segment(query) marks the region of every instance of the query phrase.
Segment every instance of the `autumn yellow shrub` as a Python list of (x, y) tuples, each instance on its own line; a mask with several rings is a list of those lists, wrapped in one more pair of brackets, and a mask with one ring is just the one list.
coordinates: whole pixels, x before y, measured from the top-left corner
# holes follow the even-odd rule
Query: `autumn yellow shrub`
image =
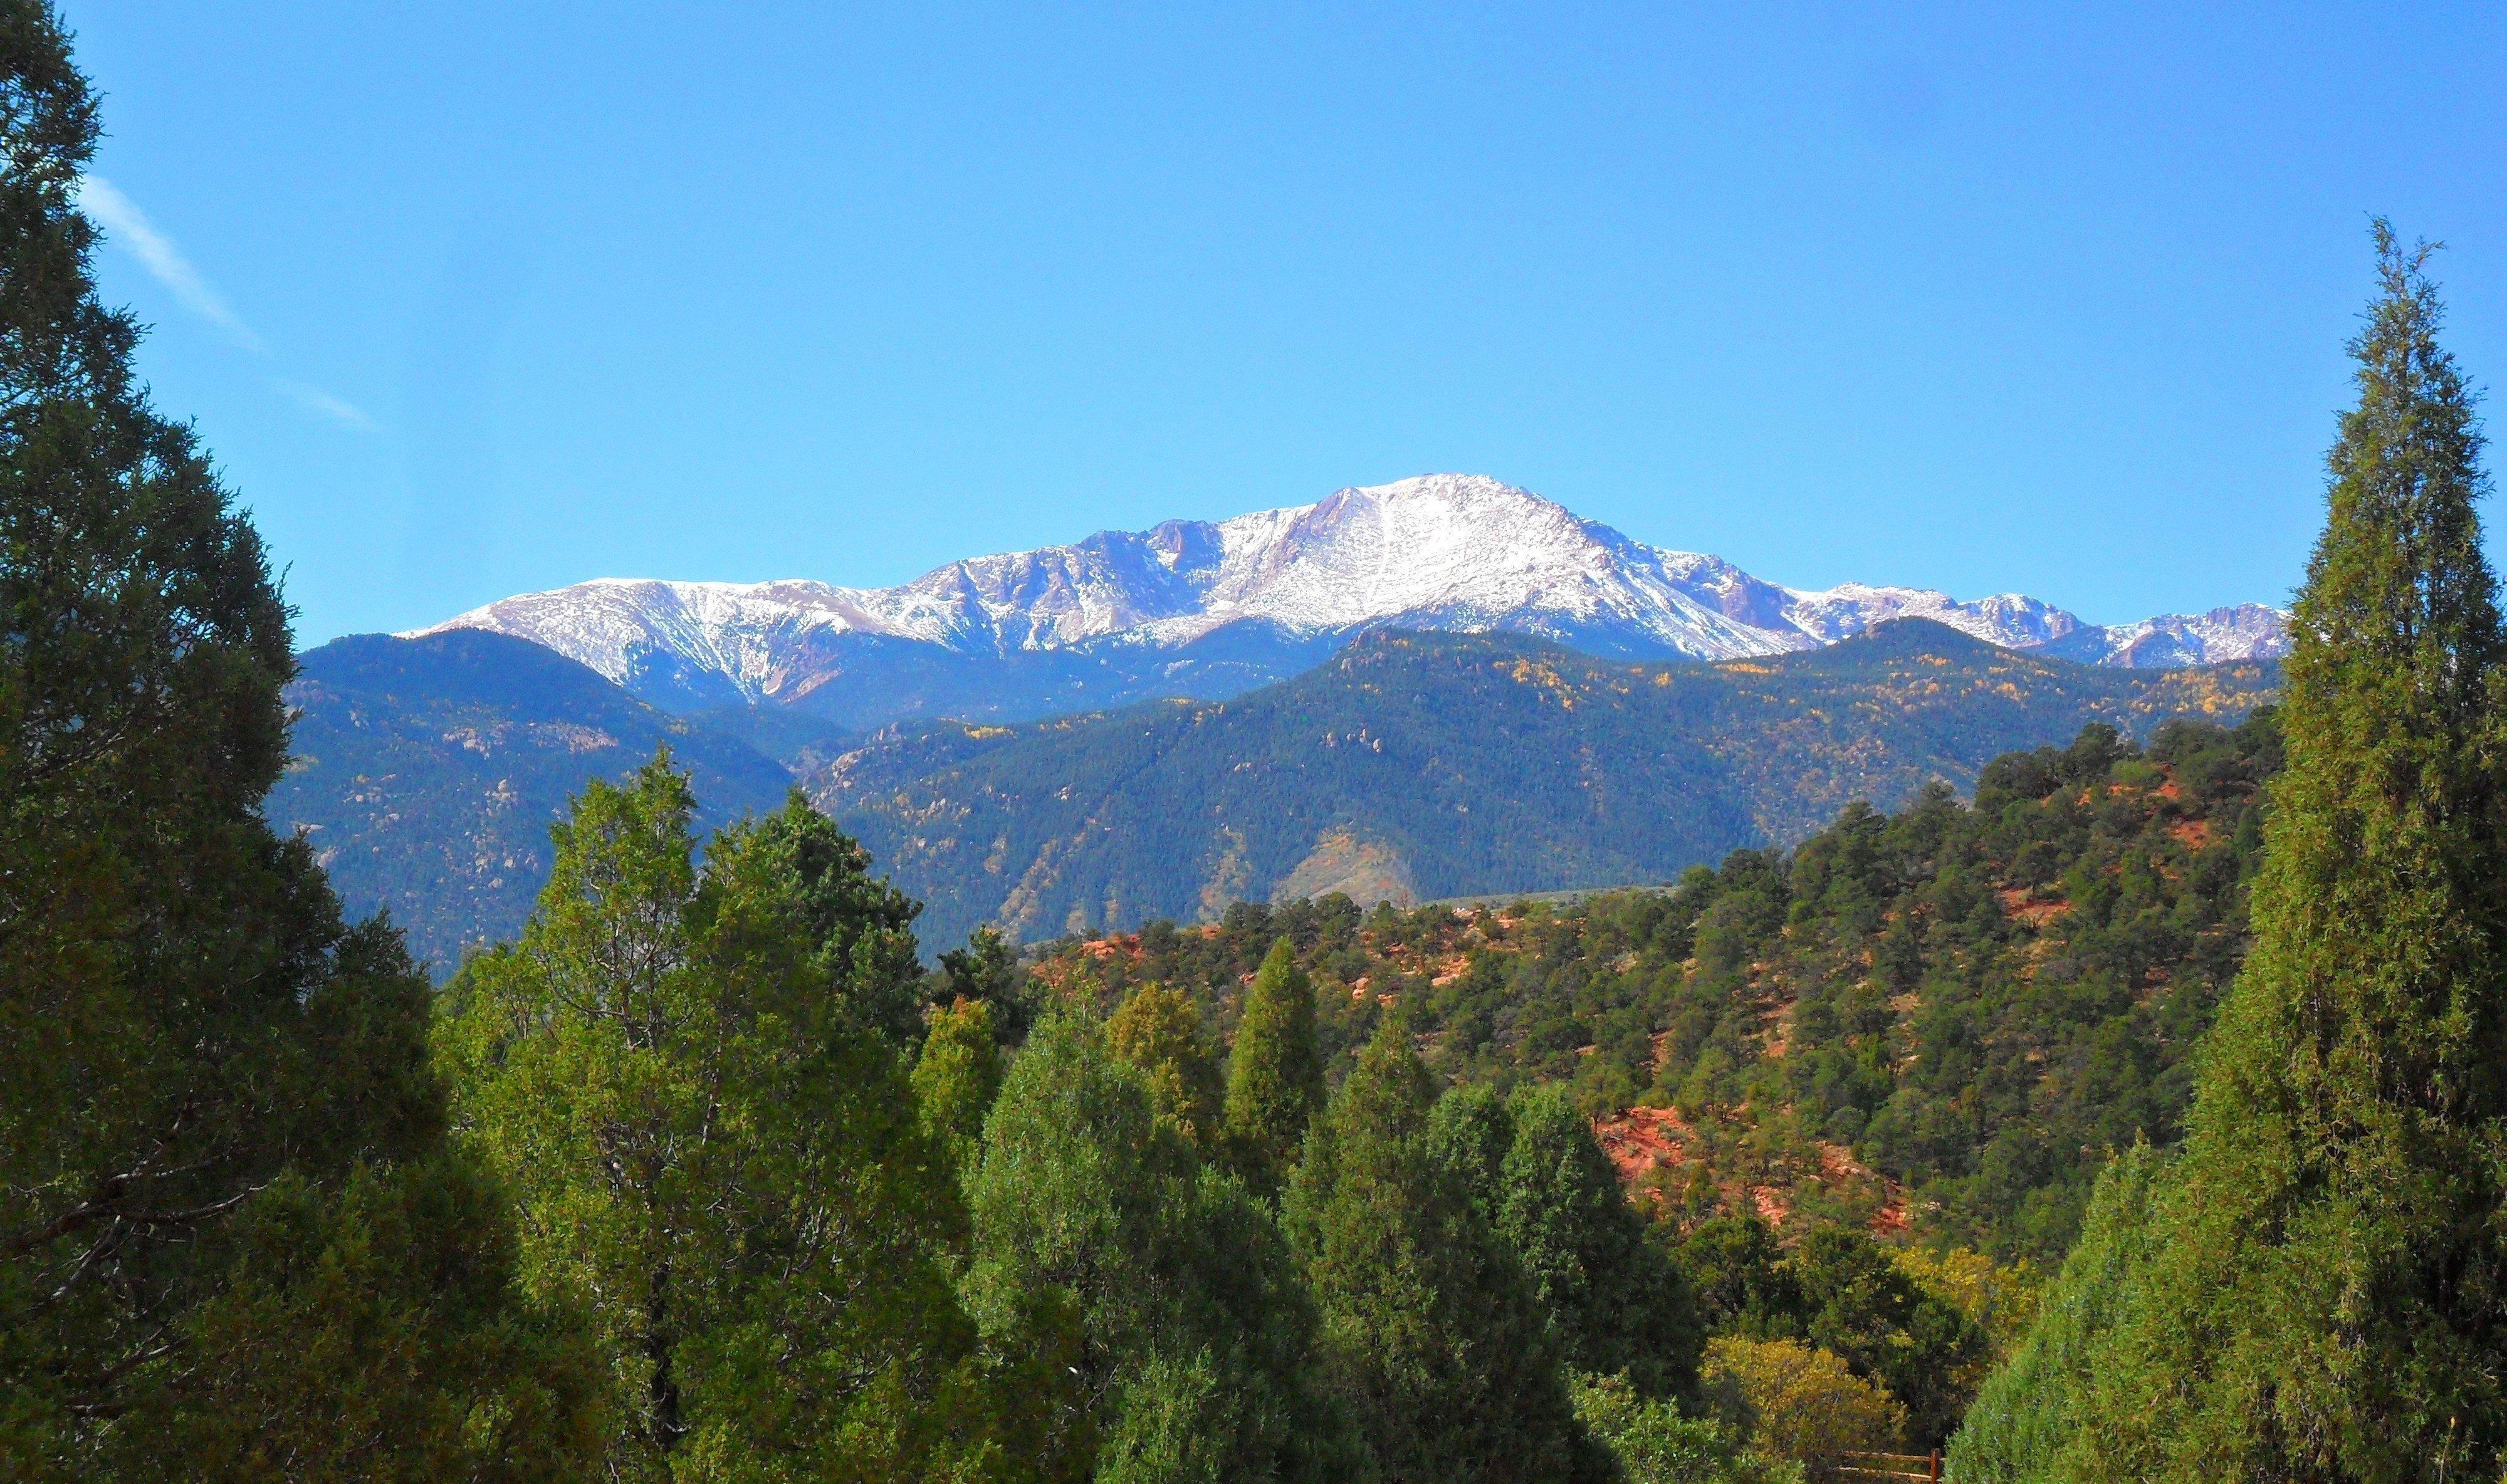
[(1842, 1452), (1887, 1452), (1903, 1447), (1907, 1412), (1883, 1388), (1854, 1375), (1835, 1354), (1790, 1340), (1755, 1340), (1722, 1336), (1710, 1342), (1701, 1377), (1718, 1409), (1749, 1431), (1760, 1447), (1776, 1456), (1801, 1462), (1812, 1479), (1827, 1476)]
[(1898, 1267), (1922, 1289), (1958, 1309), (1989, 1338), (1996, 1359), (2008, 1356), (2034, 1320), (2038, 1308), (2039, 1277), (2024, 1259), (2013, 1265), (2001, 1265), (1980, 1253), (1962, 1248), (1937, 1253), (1920, 1249), (1904, 1249), (1895, 1254)]

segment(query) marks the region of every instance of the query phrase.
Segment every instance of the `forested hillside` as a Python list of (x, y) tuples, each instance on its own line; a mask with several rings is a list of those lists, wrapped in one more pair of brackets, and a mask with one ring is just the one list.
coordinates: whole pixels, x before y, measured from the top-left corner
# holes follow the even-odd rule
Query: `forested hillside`
[(551, 866), (549, 826), (589, 779), (622, 778), (666, 745), (696, 779), (708, 825), (776, 808), (792, 783), (782, 768), (736, 736), (655, 709), (571, 661), (527, 641), (482, 631), (456, 631), (413, 640), (370, 634), (338, 640), (303, 656), (285, 696), (292, 714), (287, 771), (270, 796), (269, 814), (281, 829), (302, 829), (349, 911), (358, 918), (387, 909), (418, 956), (449, 971), (464, 952), (517, 932)]
[(665, 742), (695, 775), (708, 824), (773, 807), (800, 779), (926, 905), (922, 937), (952, 945), (988, 920), (1031, 939), (1077, 928), (1215, 918), (1235, 900), (1284, 900), (1341, 889), (1366, 901), (1658, 882), (1740, 847), (1787, 843), (1822, 826), (1855, 796), (1894, 806), (1936, 778), (1965, 789), (1996, 751), (2065, 739), (2094, 718), (2140, 737), (2169, 714), (2234, 719), (2271, 692), (2271, 665), (2167, 671), (2095, 668), (1998, 649), (1924, 621), (1908, 621), (1815, 653), (1717, 667), (1615, 663), (1520, 638), (1379, 633), (1301, 678), (1216, 705), (1163, 703), (1010, 729), (944, 723), (853, 739), (797, 707), (728, 707), (681, 717), (658, 710), (584, 666), (524, 640), (482, 631), (342, 639), (304, 655), (290, 687), (292, 761), (270, 805), (281, 828), (305, 827), (354, 915), (389, 908), (420, 958), (448, 974), (465, 950), (516, 932), (549, 866), (546, 832), (569, 795), (594, 778), (615, 781)]
[[(44, 0), (0, 0), (0, 1480), (105, 1484), (1790, 1484), (1943, 1474), (1973, 1484), (2491, 1479), (2507, 1442), (2507, 634), (2475, 509), (2489, 489), (2472, 391), (2440, 344), (2427, 256), (2375, 223), (2379, 273), (2279, 700), (2272, 670), (2092, 671), (1906, 623), (1812, 655), (1705, 667), (1609, 662), (1520, 639), (1375, 634), (1313, 675), (1235, 702), (884, 736), (810, 770), (865, 840), (786, 779), (835, 739), (789, 723), (721, 728), (666, 716), (575, 663), (494, 634), (345, 641), (298, 666), (271, 560), (191, 425), (160, 413), (131, 370), (138, 325), (98, 302), (79, 194), (101, 126), (60, 18)], [(392, 920), (344, 904), (333, 872), (456, 945), (508, 919), (438, 987)], [(1397, 903), (1476, 885), (1635, 880), (1584, 897)], [(1022, 950), (979, 919), (1094, 928)]]
[(1974, 1404), (1952, 1459), (1959, 1477), (1983, 1481), (2436, 1480), (2496, 1476), (2507, 1449), (2507, 1238), (2497, 1214), (2507, 1204), (2507, 775), (2496, 744), (2507, 716), (2507, 633), (2477, 509), (2489, 490), (2476, 391), (2438, 337), (2444, 308), (2426, 270), (2434, 245), (2406, 246), (2381, 218), (2373, 222), (2380, 287), (2351, 343), (2356, 396), (2328, 457), (2327, 517), (2296, 603), (2287, 697), (2278, 713), (2288, 758), (2274, 784), (2253, 898), (2251, 950), (2198, 1061), (2182, 1142), (2130, 1155), (2102, 1174), (2086, 1227), (2024, 1343)]
[(1742, 851), (1662, 891), (1613, 891), (1573, 903), (1362, 911), (1343, 896), (1272, 908), (1241, 903), (1205, 928), (1156, 923), (1137, 934), (1062, 940), (1045, 951), (1040, 976), (1107, 1000), (1152, 981), (1189, 991), (1216, 1032), (1227, 1032), (1247, 977), (1276, 936), (1285, 935), (1321, 985), (1326, 1043), (1344, 1058), (1386, 1021), (1400, 1024), (1439, 1074), (1466, 1084), (1566, 1083), (1613, 1140), (1626, 1175), (1665, 1219), (1688, 1225), (1717, 1213), (1762, 1212), (1789, 1227), (1832, 1221), (2038, 1260), (2061, 1255), (2103, 1160), (2137, 1138), (2172, 1141), (2187, 1095), (2189, 1052), (2243, 955), (2244, 888), (2259, 854), (2262, 783), (2279, 763), (2269, 711), (2234, 729), (2171, 722), (2144, 749), (2097, 724), (2067, 747), (2005, 755), (1985, 767), (1973, 808), (1937, 786), (1892, 816), (1859, 806), (1790, 852)]
[(816, 778), (812, 790), (926, 906), (926, 934), (947, 942), (989, 920), (1021, 937), (1217, 918), (1230, 904), (1347, 891), (1362, 902), (1660, 882), (1740, 848), (1784, 845), (1822, 827), (1858, 797), (1894, 809), (1935, 781), (1965, 790), (1998, 752), (2068, 739), (2092, 720), (2143, 737), (2171, 715), (2233, 721), (2269, 697), (2276, 672), (2254, 664), (2167, 672), (2095, 669), (2001, 650), (1927, 621), (1905, 621), (1820, 652), (1714, 666), (1614, 663), (1516, 637), (1389, 634), (1364, 639), (1314, 673), (1222, 704), (1176, 703), (1017, 727), (932, 726), (869, 742)]

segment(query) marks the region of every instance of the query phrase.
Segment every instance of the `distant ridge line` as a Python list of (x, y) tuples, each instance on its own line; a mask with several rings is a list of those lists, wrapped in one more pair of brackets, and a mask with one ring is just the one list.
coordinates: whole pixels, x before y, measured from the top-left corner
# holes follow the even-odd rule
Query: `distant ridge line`
[(1380, 629), (1522, 633), (1608, 659), (1731, 661), (1823, 648), (1895, 618), (1927, 618), (2004, 647), (2111, 668), (2161, 669), (2279, 656), (2287, 650), (2286, 615), (2258, 602), (2101, 626), (2032, 597), (2006, 593), (1962, 602), (1939, 591), (1850, 582), (1820, 591), (1763, 581), (1716, 556), (1646, 545), (1534, 493), (1480, 476), (1441, 474), (1340, 490), (1314, 504), (1251, 513), (1220, 522), (1170, 521), (1142, 531), (1102, 531), (1072, 544), (957, 561), (894, 588), (855, 589), (798, 579), (747, 584), (610, 578), (500, 599), (416, 633), (481, 628), (530, 640), (578, 661), (652, 704), (682, 712), (728, 705), (789, 704), (859, 728), (913, 714), (1013, 719), (1062, 713), (1170, 694), (1216, 700), (1305, 671), (1356, 635)]

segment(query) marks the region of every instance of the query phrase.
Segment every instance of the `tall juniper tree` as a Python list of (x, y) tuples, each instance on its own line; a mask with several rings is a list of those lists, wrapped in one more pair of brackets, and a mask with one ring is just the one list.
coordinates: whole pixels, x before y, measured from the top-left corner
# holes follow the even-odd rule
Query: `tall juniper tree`
[(564, 1477), (592, 1462), (588, 1356), (518, 1300), (509, 1218), (495, 1190), (445, 1143), (444, 1093), (425, 1065), (430, 990), (387, 923), (349, 927), (306, 844), (274, 835), (260, 807), (285, 762), (289, 623), (260, 545), (188, 429), (154, 413), (130, 374), (136, 325), (98, 302), (88, 265), (95, 232), (75, 206), (98, 118), (56, 14), (39, 0), (0, 2), (0, 1477)]
[(1192, 999), (1181, 991), (1153, 981), (1133, 992), (1106, 1027), (1108, 1044), (1116, 1056), (1139, 1070), (1152, 1088), (1160, 1113), (1205, 1156), (1216, 1151), (1221, 1136), (1221, 1078)]
[(984, 1132), (984, 1151), (965, 1180), (976, 1239), (965, 1288), (974, 1313), (1024, 1354), (1056, 1354), (1055, 1335), (1068, 1336), (1056, 1373), (1077, 1390), (1064, 1442), (1089, 1460), (1101, 1484), (1188, 1484), (1360, 1478), (1346, 1424), (1322, 1391), (1314, 1354), (1316, 1315), (1268, 1210), (1234, 1176), (1205, 1164), (1167, 1104), (1153, 1074), (1125, 1057), (1101, 1026), (1067, 1010), (1046, 1015), (1010, 1070)]
[(1552, 1086), (1525, 1095), (1515, 1112), (1515, 1135), (1496, 1173), (1498, 1228), (1514, 1249), (1561, 1340), (1567, 1364), (1588, 1373), (1624, 1376), (1647, 1398), (1692, 1397), (1706, 1335), (1685, 1277), (1661, 1249), (1650, 1240), (1614, 1169), (1563, 1087)]
[(1557, 1332), (1521, 1263), (1492, 1219), (1488, 1193), (1457, 1150), (1476, 1141), (1455, 1125), (1475, 1120), (1435, 1117), (1436, 1090), (1398, 1021), (1389, 1018), (1366, 1047), (1317, 1127), (1284, 1198), (1284, 1221), (1320, 1308), (1325, 1370), (1365, 1438), (1385, 1484), (1507, 1484), (1512, 1480), (1609, 1480), (1615, 1466), (1574, 1415)]
[(972, 1328), (948, 1286), (943, 1265), (963, 1249), (965, 1220), (947, 1149), (925, 1134), (883, 995), (893, 982), (884, 955), (860, 950), (897, 918), (884, 884), (862, 880), (865, 859), (796, 795), (782, 813), (718, 832), (697, 870), (687, 780), (663, 755), (621, 787), (594, 781), (556, 832), (555, 867), (521, 940), (470, 960), (450, 990), (437, 1046), (455, 1078), (454, 1119), (520, 1198), (526, 1274), (539, 1291), (586, 1295), (617, 1399), (606, 1467), (616, 1479), (1019, 1477), (1024, 1471)]
[(1256, 1189), (1275, 1192), (1295, 1163), (1309, 1127), (1325, 1101), (1325, 1076), (1318, 1037), (1315, 993), (1310, 978), (1295, 961), (1292, 945), (1284, 937), (1276, 941), (1258, 968), (1246, 999), (1230, 1057), (1224, 1114), (1239, 1170)]
[[(2004, 1455), (2008, 1477), (2409, 1479), (2495, 1475), (2507, 1437), (2507, 652), (2474, 505), (2487, 490), (2473, 396), (2437, 337), (2441, 308), (2423, 263), (2379, 221), (2375, 235), (2382, 288), (2353, 344), (2358, 398), (2329, 457), (2328, 518), (2294, 612), (2283, 709), (2288, 766), (2275, 783), (2253, 916), (2256, 944), (2205, 1047), (2185, 1150), (2151, 1194), (2151, 1230), (2107, 1308), (2117, 1318), (2076, 1363), (2048, 1368), (2049, 1385), (2080, 1389), (2070, 1404), (1989, 1392), (1988, 1403), (2066, 1425)], [(2047, 1322), (2082, 1312), (2058, 1293)], [(2087, 1266), (2066, 1281), (2115, 1285)], [(1970, 1429), (1993, 1434), (1999, 1420), (1980, 1415)]]

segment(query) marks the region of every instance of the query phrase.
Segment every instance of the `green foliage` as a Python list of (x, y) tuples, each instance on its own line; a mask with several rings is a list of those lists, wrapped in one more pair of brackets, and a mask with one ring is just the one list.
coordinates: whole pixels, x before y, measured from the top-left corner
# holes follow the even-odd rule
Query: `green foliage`
[(751, 847), (763, 854), (762, 868), (790, 882), (811, 947), (810, 972), (837, 994), (843, 1016), (900, 1046), (910, 1043), (919, 1028), (923, 977), (912, 923), (921, 908), (884, 878), (870, 875), (870, 855), (792, 788), (782, 810), (756, 823)]
[(1223, 1132), (1221, 1104), (1224, 1093), (1218, 1068), (1193, 1002), (1185, 994), (1153, 982), (1135, 990), (1108, 1024), (1108, 1042), (1114, 1055), (1141, 1072), (1150, 1088), (1157, 1111), (1206, 1157), (1220, 1153)]
[(925, 1042), (910, 1078), (923, 1133), (948, 1150), (959, 1169), (969, 1168), (979, 1149), (983, 1122), (1003, 1081), (1003, 1063), (995, 1035), (991, 1001), (961, 999), (950, 1005), (932, 1007)]
[(1855, 1373), (1879, 1385), (1908, 1409), (1908, 1439), (1917, 1447), (1938, 1447), (1956, 1428), (1989, 1358), (1984, 1337), (1958, 1309), (1922, 1289), (1893, 1261), (1890, 1252), (1861, 1233), (1832, 1225), (1808, 1233), (1789, 1260), (1803, 1305), (1801, 1331), (1807, 1341), (1843, 1358)]
[(1609, 1479), (1612, 1462), (1576, 1421), (1563, 1377), (1556, 1339), (1520, 1265), (1477, 1200), (1469, 1172), (1445, 1162), (1432, 1134), (1433, 1081), (1399, 1029), (1389, 1024), (1369, 1044), (1316, 1130), (1288, 1191), (1284, 1215), (1322, 1315), (1326, 1368), (1389, 1482)]
[(792, 780), (777, 763), (692, 718), (670, 716), (582, 665), (525, 639), (483, 631), (457, 630), (412, 639), (379, 634), (345, 636), (302, 655), (284, 697), (293, 711), (287, 771), (271, 791), (267, 813), (282, 831), (307, 830), (352, 917), (388, 910), (439, 980), (450, 976), (464, 955), (519, 933), (552, 863), (548, 829), (590, 779), (620, 782), (662, 744), (691, 773), (700, 799), (702, 831), (779, 807)]
[(1311, 1122), (1325, 1100), (1325, 1076), (1317, 1036), (1316, 1002), (1312, 980), (1296, 962), (1291, 945), (1283, 938), (1266, 955), (1247, 995), (1231, 1051), (1225, 1107), (1227, 1133), (1241, 1172), (1258, 1190), (1274, 1191), (1295, 1164)]
[(1679, 1250), (1680, 1264), (1694, 1289), (1700, 1309), (1715, 1332), (1760, 1337), (1799, 1337), (1808, 1306), (1798, 1278), (1771, 1227), (1755, 1213), (1715, 1216), (1699, 1223), (1687, 1234)]
[(1750, 1435), (1758, 1449), (1802, 1466), (1811, 1477), (1825, 1481), (1845, 1478), (1838, 1455), (1856, 1452), (1897, 1452), (1905, 1447), (1906, 1411), (1879, 1385), (1856, 1373), (1835, 1354), (1793, 1340), (1719, 1336), (1710, 1344), (1702, 1377), (1716, 1413), (1728, 1427)]
[(966, 1179), (975, 1253), (965, 1285), (971, 1308), (989, 1331), (1024, 1348), (1043, 1348), (1038, 1332), (1067, 1325), (1073, 1338), (1066, 1368), (1078, 1392), (1065, 1399), (1059, 1446), (1106, 1480), (1324, 1480), (1349, 1476), (1348, 1431), (1316, 1384), (1314, 1311), (1270, 1217), (1236, 1178), (1203, 1163), (1172, 1122), (1161, 1117), (1144, 1074), (1112, 1053), (1102, 1029), (1067, 1011), (1042, 1018), (1012, 1068), (986, 1127), (983, 1157)]
[(1650, 1241), (1617, 1176), (1563, 1089), (1553, 1086), (1530, 1093), (1516, 1105), (1514, 1136), (1496, 1173), (1498, 1229), (1512, 1248), (1562, 1343), (1565, 1363), (1588, 1374), (1624, 1376), (1647, 1398), (1692, 1397), (1705, 1333), (1685, 1278), (1660, 1248)]
[(1019, 973), (1016, 951), (999, 932), (989, 926), (978, 926), (961, 948), (945, 951), (939, 957), (940, 997), (975, 1000), (989, 1004), (996, 1032), (1010, 1045), (1024, 1039), (1036, 1010), (1031, 999), (1033, 985)]
[(1798, 1340), (1838, 1357), (1857, 1376), (1871, 1382), (1907, 1407), (1909, 1439), (1927, 1448), (1945, 1438), (1958, 1424), (1990, 1357), (1988, 1338), (1955, 1304), (1923, 1288), (1888, 1249), (1859, 1232), (1836, 1226), (1814, 1228), (1790, 1251), (1779, 1246), (1772, 1229), (1755, 1215), (1732, 1215), (1701, 1222), (1683, 1242), (1680, 1254), (1716, 1334), (1762, 1340)]
[(2374, 1480), (2495, 1473), (2507, 1442), (2507, 1387), (2501, 1383), (2507, 1258), (2493, 1214), (2506, 1198), (2496, 1153), (2507, 1140), (2507, 992), (2498, 945), (2507, 941), (2507, 813), (2498, 755), (2507, 652), (2473, 504), (2487, 489), (2470, 392), (2435, 337), (2440, 306), (2420, 265), (2377, 224), (2382, 291), (2353, 345), (2359, 397), (2331, 454), (2327, 522), (2296, 607), (2285, 706), (2288, 765), (2275, 782), (2250, 958), (2206, 1047), (2185, 1150), (2151, 1193), (2147, 1258), (2127, 1265), (2112, 1321), (2079, 1366), (2044, 1366), (2050, 1396), (2010, 1396), (2006, 1408), (2097, 1437), (2097, 1454), (2049, 1439), (2029, 1447), (2054, 1477), (2336, 1477)]
[(856, 855), (804, 850), (826, 840), (796, 798), (781, 815), (718, 834), (695, 871), (688, 782), (660, 756), (622, 789), (596, 782), (557, 830), (554, 872), (521, 942), (473, 959), (452, 988), (437, 1042), (455, 1082), (458, 1123), (520, 1201), (525, 1269), (537, 1291), (587, 1301), (620, 1420), (607, 1444), (613, 1477), (914, 1477), (979, 1466), (992, 1448), (972, 1327), (952, 1297), (940, 1262), (965, 1235), (946, 1155), (922, 1136), (901, 1062), (860, 1007), (880, 1004), (879, 955), (836, 950), (877, 940), (892, 919), (888, 900), (839, 878), (861, 869)]
[(578, 1477), (588, 1402), (564, 1323), (520, 1302), (496, 1198), (444, 1148), (444, 1091), (425, 1067), (429, 991), (387, 923), (349, 928), (309, 848), (272, 833), (261, 805), (286, 763), (287, 614), (259, 543), (188, 427), (158, 416), (131, 376), (135, 324), (98, 304), (88, 264), (96, 234), (73, 201), (99, 129), (95, 103), (50, 5), (7, 0), (0, 7), (0, 1476), (23, 1480), (272, 1476), (290, 1458), (334, 1478)]
[[(185, 1373), (138, 1399), (111, 1448), (114, 1466), (126, 1477), (211, 1481), (284, 1478), (511, 1481), (588, 1479), (600, 1449), (606, 1384), (592, 1347), (561, 1316), (538, 1316), (517, 1301), (513, 1222), (501, 1190), (456, 1155), (419, 1165), (357, 1170), (329, 1189), (286, 1173), (244, 1208), (225, 1288), (189, 1320)], [(492, 1392), (479, 1387), (481, 1377), (502, 1378)]]
[(2005, 1265), (1967, 1249), (1898, 1248), (1892, 1254), (1899, 1268), (1926, 1293), (1958, 1311), (1977, 1330), (1997, 1362), (2014, 1353), (2033, 1324), (2038, 1312), (2042, 1283), (2036, 1268), (2025, 1260)]
[(2147, 1145), (2136, 1145), (2119, 1158), (2099, 1179), (2082, 1233), (2027, 1334), (2005, 1365), (1985, 1381), (1948, 1450), (1949, 1471), (1964, 1484), (2020, 1484), (2028, 1480), (2095, 1477), (2102, 1437), (2083, 1428), (2082, 1401), (2092, 1381), (2089, 1367), (2102, 1338), (2115, 1322), (2127, 1276), (2150, 1256), (2150, 1197), (2162, 1158)]
[(899, 884), (927, 904), (926, 931), (943, 940), (990, 921), (1020, 937), (1126, 930), (1156, 919), (1214, 922), (1235, 902), (1345, 890), (1415, 899), (1671, 880), (1688, 866), (1814, 834), (1858, 797), (1897, 809), (1938, 778), (1967, 785), (1994, 755), (2073, 735), (2091, 720), (2145, 738), (2171, 715), (2234, 720), (2267, 698), (2276, 678), (2270, 665), (2168, 672), (2098, 668), (2001, 650), (1924, 620), (1906, 620), (1823, 651), (1714, 666), (1601, 659), (1526, 636), (1384, 633), (1358, 640), (1310, 672), (1223, 702), (1173, 702), (1009, 727), (920, 722), (860, 748), (817, 780), (820, 805), (897, 870)]
[(1503, 1182), (1504, 1165), (1518, 1137), (1515, 1115), (1504, 1100), (1485, 1084), (1450, 1088), (1435, 1101), (1423, 1138), (1439, 1165), (1459, 1175), (1481, 1217), (1497, 1225), (1507, 1192)]
[(1742, 1446), (1735, 1430), (1715, 1418), (1685, 1416), (1669, 1401), (1647, 1398), (1623, 1377), (1575, 1376), (1571, 1388), (1577, 1414), (1589, 1432), (1611, 1450), (1627, 1484), (1800, 1484), (1802, 1473), (1799, 1465), (1776, 1459)]

